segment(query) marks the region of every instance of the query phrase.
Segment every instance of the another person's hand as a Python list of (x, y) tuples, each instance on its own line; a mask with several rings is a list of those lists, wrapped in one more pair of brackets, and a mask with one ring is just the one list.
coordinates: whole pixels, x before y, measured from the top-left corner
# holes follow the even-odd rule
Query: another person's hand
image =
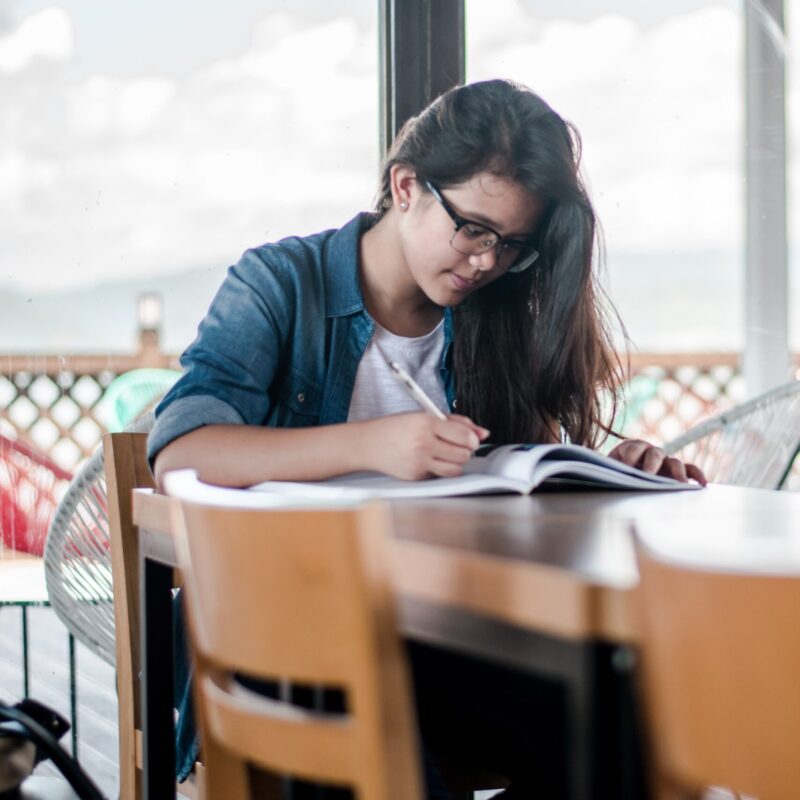
[(419, 480), (437, 476), (444, 477), (454, 477), (462, 474), (463, 466), (484, 439), (489, 435), (489, 431), (477, 425), (467, 417), (455, 414), (451, 415), (445, 420), (440, 420), (427, 413), (420, 412), (392, 415), (373, 420), (365, 424), (369, 434), (365, 443), (367, 459), (371, 468), (401, 479)]
[(682, 462), (677, 458), (666, 455), (661, 449), (642, 440), (630, 439), (620, 443), (609, 453), (610, 457), (647, 472), (672, 478), (684, 482), (693, 479), (702, 485), (706, 485), (707, 481), (702, 471), (695, 465)]

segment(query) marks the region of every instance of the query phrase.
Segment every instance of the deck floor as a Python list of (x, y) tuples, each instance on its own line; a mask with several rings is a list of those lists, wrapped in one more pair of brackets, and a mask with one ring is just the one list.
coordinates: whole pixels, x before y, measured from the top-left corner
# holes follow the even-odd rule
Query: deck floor
[[(78, 708), (78, 760), (107, 797), (116, 797), (118, 790), (118, 758), (117, 705), (114, 669), (80, 644), (76, 643), (77, 698)], [(66, 629), (50, 607), (29, 607), (28, 613), (30, 696), (52, 707), (69, 719), (70, 703), (68, 663), (68, 635)], [(23, 697), (21, 614), (19, 607), (3, 606), (0, 610), (0, 700), (15, 702)], [(55, 769), (49, 764), (44, 764), (36, 771), (45, 774), (55, 774)], [(71, 736), (69, 732), (61, 742), (71, 752)]]

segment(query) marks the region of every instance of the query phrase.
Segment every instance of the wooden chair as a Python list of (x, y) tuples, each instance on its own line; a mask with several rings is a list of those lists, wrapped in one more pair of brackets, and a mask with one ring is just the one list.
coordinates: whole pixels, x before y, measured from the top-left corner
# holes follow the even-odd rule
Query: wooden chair
[(155, 482), (146, 459), (146, 433), (115, 433), (104, 435), (103, 443), (108, 503), (109, 527), (113, 582), (117, 687), (118, 696), (120, 800), (137, 800), (142, 797), (142, 764), (140, 698), (140, 636), (139, 607), (140, 577), (137, 530), (132, 519), (131, 491), (135, 488), (155, 488)]
[[(134, 432), (105, 434), (103, 441), (108, 504), (109, 530), (113, 584), (115, 631), (115, 645), (119, 723), (119, 750), (120, 800), (140, 800), (143, 794), (142, 775), (143, 756), (140, 693), (140, 577), (138, 543), (138, 530), (133, 522), (131, 491), (136, 488), (156, 488), (146, 455), (146, 433)], [(179, 786), (180, 794), (191, 797), (202, 797), (202, 769), (198, 769), (195, 782), (187, 781)]]
[(793, 800), (800, 797), (800, 759), (797, 752), (800, 730), (800, 576), (748, 575), (679, 566), (660, 557), (639, 539), (637, 549), (641, 580), (642, 682), (652, 750), (655, 798), (700, 796), (704, 786), (721, 786), (766, 800)]
[[(389, 511), (379, 504), (346, 509), (257, 511), (203, 506), (185, 502), (175, 508), (178, 553), (184, 575), (195, 662), (195, 692), (206, 770), (206, 789), (209, 800), (242, 800), (249, 797), (248, 764), (278, 775), (353, 787), (359, 800), (422, 800), (416, 727), (407, 664), (397, 631), (388, 564)], [(237, 679), (237, 674), (264, 680), (286, 680), (294, 684), (334, 686), (345, 692), (346, 710), (343, 714), (307, 710), (249, 691)]]

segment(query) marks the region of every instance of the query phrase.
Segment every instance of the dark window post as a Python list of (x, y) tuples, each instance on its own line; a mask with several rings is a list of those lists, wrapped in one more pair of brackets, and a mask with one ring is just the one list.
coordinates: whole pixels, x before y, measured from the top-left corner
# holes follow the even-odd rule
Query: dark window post
[(465, 71), (465, 37), (464, 0), (379, 0), (380, 84), (380, 112), (381, 116), (380, 137), (381, 155), (385, 154), (398, 130), (407, 119), (416, 114), (447, 89), (464, 81)]

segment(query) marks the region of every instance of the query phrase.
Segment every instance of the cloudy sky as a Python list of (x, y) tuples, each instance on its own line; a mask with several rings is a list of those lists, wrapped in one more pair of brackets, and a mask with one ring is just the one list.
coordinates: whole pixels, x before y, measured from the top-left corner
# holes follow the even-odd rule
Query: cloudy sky
[[(181, 1), (102, 4), (92, 0), (0, 0), (0, 286), (17, 286), (31, 292), (230, 263), (248, 246), (284, 235), (340, 225), (372, 201), (378, 161), (376, 7), (374, 0), (321, 0), (287, 3), (235, 0), (223, 5)], [(610, 262), (616, 254), (740, 251), (742, 222), (742, 24), (740, 3), (676, 0), (670, 3), (583, 0), (557, 5), (539, 0), (474, 0), (468, 3), (468, 79), (507, 76), (529, 84), (579, 127), (584, 140), (585, 170), (604, 225)], [(790, 103), (795, 143), (800, 129), (798, 89), (793, 85)], [(791, 191), (796, 197), (800, 174), (797, 158), (791, 166)], [(796, 202), (791, 217), (792, 237), (800, 239)]]

